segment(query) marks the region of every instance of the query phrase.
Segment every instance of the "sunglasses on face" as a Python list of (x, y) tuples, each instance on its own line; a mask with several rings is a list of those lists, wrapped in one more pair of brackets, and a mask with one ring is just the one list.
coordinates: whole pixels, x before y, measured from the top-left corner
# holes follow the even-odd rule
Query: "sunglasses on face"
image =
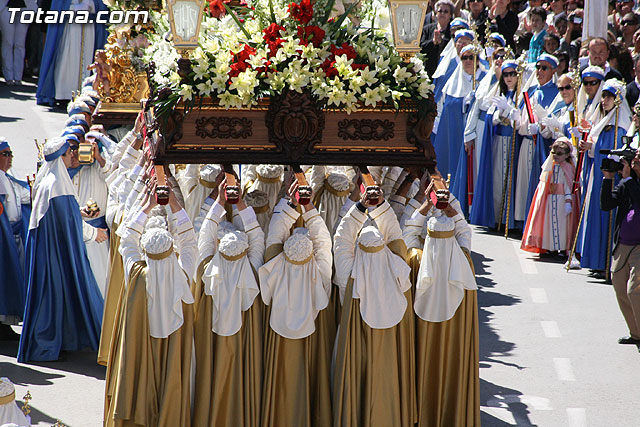
[(567, 91), (572, 89), (572, 87), (569, 83), (569, 85), (563, 86), (558, 86), (558, 90), (561, 91)]
[(584, 80), (583, 83), (583, 85), (590, 86), (595, 86), (600, 84), (600, 82), (599, 80), (595, 80), (589, 81)]
[(498, 54), (494, 56), (495, 61), (496, 60), (500, 60), (505, 58), (507, 56), (503, 54)]
[(79, 147), (80, 146), (75, 145), (71, 145), (70, 147), (70, 151), (78, 151)]
[(13, 155), (12, 151), (2, 151), (4, 152), (0, 152), (0, 156), (1, 155), (5, 157), (13, 157)]
[(543, 65), (536, 65), (536, 68), (537, 70), (546, 71), (549, 69), (549, 66)]
[(474, 56), (472, 55), (465, 55), (467, 56), (462, 56), (461, 59), (463, 61), (469, 61), (474, 59)]
[(515, 77), (517, 76), (517, 72), (516, 71), (512, 71), (510, 72), (504, 72), (502, 73), (505, 78), (510, 77)]
[(636, 22), (631, 20), (623, 20), (621, 23), (622, 26), (625, 26), (636, 25)]

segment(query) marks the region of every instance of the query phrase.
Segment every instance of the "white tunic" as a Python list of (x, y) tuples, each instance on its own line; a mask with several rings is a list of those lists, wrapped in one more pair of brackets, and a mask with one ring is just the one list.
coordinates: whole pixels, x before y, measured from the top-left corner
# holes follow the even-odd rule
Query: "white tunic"
[(335, 281), (340, 291), (340, 298), (343, 303), (349, 279), (353, 279), (352, 297), (360, 300), (360, 314), (365, 323), (374, 329), (385, 329), (395, 326), (402, 320), (408, 304), (404, 292), (410, 289), (410, 268), (402, 258), (392, 252), (386, 245), (403, 237), (394, 212), (388, 203), (384, 202), (370, 213), (371, 218), (375, 223), (383, 238), (383, 248), (376, 252), (370, 252), (359, 247), (357, 241), (359, 232), (369, 216), (353, 205), (338, 226), (334, 239), (335, 263)]
[(139, 239), (143, 231), (147, 216), (143, 211), (137, 212), (129, 223), (125, 224), (125, 231), (122, 236), (120, 249), (125, 269), (125, 275), (128, 283), (132, 266), (139, 261), (146, 261), (148, 267), (146, 287), (147, 291), (148, 315), (150, 335), (155, 338), (166, 338), (182, 326), (184, 319), (182, 308), (182, 303), (190, 304), (194, 302), (190, 289), (197, 266), (198, 253), (195, 233), (186, 212), (182, 209), (175, 214), (177, 229), (169, 229), (174, 239), (174, 244), (178, 257), (173, 254), (162, 260), (153, 260), (144, 256), (139, 245)]
[[(89, 199), (93, 199), (98, 205), (100, 212), (97, 218), (105, 217), (107, 205), (108, 193), (108, 188), (106, 182), (107, 174), (110, 168), (108, 161), (102, 169), (96, 160), (92, 165), (85, 166), (71, 179), (78, 196), (78, 200), (81, 208), (84, 207)], [(85, 241), (89, 261), (95, 278), (103, 297), (106, 295), (107, 279), (109, 264), (109, 241), (108, 239), (100, 243), (96, 242), (95, 235), (90, 239)], [(83, 218), (84, 222), (87, 223), (93, 219)]]
[(225, 208), (215, 201), (205, 218), (198, 237), (199, 263), (208, 257), (213, 256), (204, 273), (203, 278), (205, 294), (212, 296), (213, 302), (212, 325), (212, 332), (222, 336), (231, 336), (238, 332), (242, 326), (242, 313), (250, 308), (259, 292), (258, 282), (251, 268), (257, 271), (263, 264), (265, 245), (264, 233), (258, 224), (253, 209), (249, 207), (239, 212), (243, 227), (249, 239), (249, 247), (246, 255), (237, 260), (228, 260), (219, 254), (217, 236), (219, 223), (226, 213)]
[[(302, 215), (309, 232), (309, 237), (313, 244), (313, 255), (309, 261), (301, 265), (286, 261), (284, 253), (280, 253), (259, 269), (260, 286), (262, 298), (265, 304), (272, 307), (269, 325), (277, 333), (285, 338), (294, 339), (304, 338), (315, 332), (315, 320), (319, 312), (328, 306), (331, 287), (332, 264), (331, 239), (326, 225), (315, 208)], [(301, 214), (282, 202), (275, 207), (267, 238), (267, 248), (275, 244), (283, 244), (289, 236), (291, 228)]]
[[(61, 100), (72, 99), (72, 91), (79, 91), (82, 83), (83, 79), (89, 76), (90, 72), (87, 68), (93, 61), (94, 50), (95, 28), (94, 24), (65, 24), (54, 71), (55, 91), (55, 98)], [(70, 6), (70, 10), (75, 11), (87, 11), (91, 14), (95, 13), (95, 6), (93, 0), (72, 0)]]

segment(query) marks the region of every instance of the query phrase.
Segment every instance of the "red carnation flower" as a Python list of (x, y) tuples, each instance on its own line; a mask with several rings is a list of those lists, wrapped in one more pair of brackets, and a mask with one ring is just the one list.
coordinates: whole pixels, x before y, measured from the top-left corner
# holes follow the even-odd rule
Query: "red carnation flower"
[(298, 26), (298, 30), (297, 34), (301, 45), (307, 46), (310, 41), (315, 48), (319, 47), (323, 40), (325, 36), (325, 32), (322, 28), (315, 26), (305, 26), (307, 27)]
[(313, 16), (313, 7), (310, 0), (303, 0), (298, 4), (294, 3), (290, 3), (288, 11), (295, 20), (306, 26), (311, 20)]
[(328, 78), (330, 78), (334, 77), (338, 75), (338, 71), (335, 67), (335, 60), (330, 57), (325, 59), (323, 63), (320, 66)]
[(228, 74), (229, 78), (236, 77), (242, 72), (246, 71), (248, 67), (248, 65), (243, 62), (236, 62), (230, 66), (231, 70)]
[(236, 61), (239, 62), (246, 62), (250, 57), (256, 53), (256, 49), (246, 44), (245, 43), (243, 50), (237, 53), (236, 56)]
[(226, 11), (224, 4), (229, 2), (231, 0), (209, 0), (208, 7), (208, 11), (211, 16), (215, 18), (219, 18), (225, 15)]
[(284, 31), (285, 29), (284, 27), (279, 25), (275, 23), (271, 23), (268, 27), (263, 30), (264, 35), (263, 38), (265, 42), (270, 43), (274, 42), (280, 38), (280, 31)]
[(357, 57), (357, 53), (355, 49), (347, 43), (346, 42), (342, 44), (341, 48), (339, 48), (332, 44), (330, 48), (330, 51), (336, 56), (346, 55), (348, 60), (349, 59), (354, 59)]

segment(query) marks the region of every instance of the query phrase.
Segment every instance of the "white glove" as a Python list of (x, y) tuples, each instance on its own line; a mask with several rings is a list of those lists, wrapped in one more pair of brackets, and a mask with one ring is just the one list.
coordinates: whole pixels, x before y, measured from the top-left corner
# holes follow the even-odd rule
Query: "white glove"
[(508, 101), (504, 95), (498, 95), (500, 96), (495, 96), (492, 98), (492, 102), (495, 107), (502, 112), (506, 109), (508, 105)]
[(537, 123), (532, 123), (527, 126), (527, 130), (530, 135), (537, 135), (539, 131), (539, 127)]
[(570, 202), (565, 202), (565, 214), (567, 215), (571, 214), (572, 210), (572, 203)]
[(546, 119), (546, 121), (545, 126), (555, 133), (558, 132), (562, 132), (563, 126), (562, 122), (556, 117), (552, 116), (551, 116)]
[(582, 134), (578, 127), (570, 127), (570, 131), (572, 136), (579, 138), (583, 135)]

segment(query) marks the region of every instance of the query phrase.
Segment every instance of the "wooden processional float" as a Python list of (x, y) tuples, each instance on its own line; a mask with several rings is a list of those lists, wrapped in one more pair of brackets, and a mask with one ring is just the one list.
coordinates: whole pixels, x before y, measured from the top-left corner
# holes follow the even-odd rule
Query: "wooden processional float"
[[(157, 165), (168, 164), (214, 163), (219, 164), (347, 165), (360, 166), (361, 172), (367, 170), (361, 165), (376, 166), (387, 165), (422, 168), (432, 175), (435, 189), (430, 196), (440, 209), (446, 206), (448, 198), (446, 183), (437, 171), (435, 153), (430, 138), (436, 113), (436, 104), (431, 102), (425, 112), (409, 101), (398, 111), (392, 108), (365, 108), (349, 114), (338, 110), (326, 110), (318, 107), (309, 94), (290, 91), (276, 98), (261, 100), (258, 105), (250, 108), (225, 109), (209, 98), (204, 98), (189, 110), (181, 101), (167, 117), (156, 117), (150, 103), (143, 99), (145, 130), (145, 150)], [(126, 118), (129, 124), (135, 120), (134, 109), (127, 105), (127, 114), (117, 111), (107, 103), (101, 102), (93, 115), (95, 122), (112, 125)], [(367, 188), (376, 184), (372, 181), (363, 183)], [(364, 181), (369, 176), (365, 172)]]

